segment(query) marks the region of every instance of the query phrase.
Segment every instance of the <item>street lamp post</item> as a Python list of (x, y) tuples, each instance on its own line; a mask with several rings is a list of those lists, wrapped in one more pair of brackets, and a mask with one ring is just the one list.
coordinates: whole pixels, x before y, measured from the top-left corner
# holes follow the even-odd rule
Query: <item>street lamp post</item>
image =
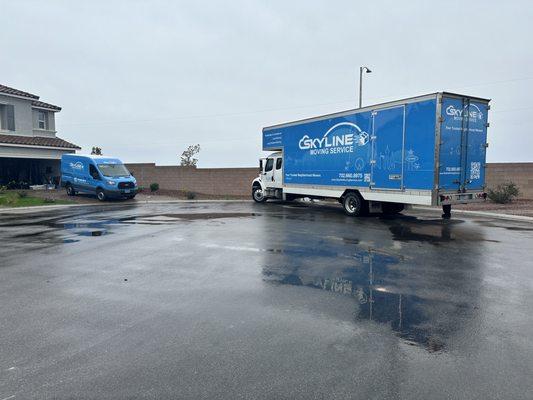
[(363, 107), (362, 106), (362, 82), (363, 72), (370, 73), (372, 72), (369, 68), (365, 66), (361, 66), (360, 68), (359, 81), (359, 108)]

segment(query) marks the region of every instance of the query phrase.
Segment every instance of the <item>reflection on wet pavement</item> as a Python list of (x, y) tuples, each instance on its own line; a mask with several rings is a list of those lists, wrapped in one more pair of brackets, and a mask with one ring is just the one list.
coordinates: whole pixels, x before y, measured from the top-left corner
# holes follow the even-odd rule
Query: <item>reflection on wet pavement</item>
[(82, 208), (16, 215), (0, 215), (0, 363), (20, 369), (25, 382), (0, 374), (0, 400), (5, 392), (18, 398), (132, 398), (154, 387), (153, 398), (352, 398), (355, 392), (362, 398), (434, 398), (437, 392), (447, 398), (525, 398), (533, 368), (532, 269), (531, 256), (532, 231), (529, 224), (488, 219), (455, 218), (445, 222), (429, 211), (415, 211), (393, 218), (377, 215), (355, 219), (344, 216), (340, 207), (302, 204), (257, 204), (249, 203), (184, 204)]
[[(402, 263), (401, 258), (381, 253), (377, 250), (369, 249), (355, 249), (351, 266), (317, 269), (294, 266), (270, 266), (262, 268), (266, 280), (286, 285), (304, 286), (336, 293), (354, 298), (354, 314), (356, 320), (368, 320), (386, 324), (402, 338), (415, 344), (421, 344), (431, 351), (438, 351), (443, 349), (446, 337), (455, 326), (451, 312), (462, 312), (469, 307), (461, 302), (451, 302), (428, 299), (412, 294), (398, 286), (399, 281), (407, 279), (403, 270), (398, 264)], [(445, 312), (449, 314), (450, 321), (444, 326), (437, 324), (432, 319), (431, 312)]]

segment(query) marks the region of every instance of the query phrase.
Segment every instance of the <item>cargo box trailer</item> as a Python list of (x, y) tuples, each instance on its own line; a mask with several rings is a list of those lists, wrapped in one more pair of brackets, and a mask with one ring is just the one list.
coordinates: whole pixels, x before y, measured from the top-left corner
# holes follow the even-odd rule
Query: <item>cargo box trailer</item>
[(450, 217), (451, 205), (485, 201), (485, 171), (489, 100), (445, 92), (440, 92), (267, 127), (263, 128), (262, 151), (274, 151), (269, 156), (260, 159), (260, 174), (252, 183), (252, 197), (257, 203), (272, 199), (292, 200), (304, 197), (324, 199), (331, 198), (340, 201), (347, 214), (357, 216), (373, 210), (389, 213), (400, 212), (407, 205), (443, 206), (443, 217)]

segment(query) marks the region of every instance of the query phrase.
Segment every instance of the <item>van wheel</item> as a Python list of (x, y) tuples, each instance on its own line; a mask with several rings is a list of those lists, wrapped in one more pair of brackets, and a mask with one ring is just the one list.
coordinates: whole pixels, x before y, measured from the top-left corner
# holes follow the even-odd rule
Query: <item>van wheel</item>
[(359, 216), (364, 215), (368, 207), (368, 203), (357, 193), (349, 193), (343, 198), (342, 202), (345, 213), (350, 216)]
[(266, 198), (262, 189), (259, 185), (254, 185), (252, 189), (252, 197), (254, 201), (258, 203), (262, 203), (266, 201)]
[(99, 201), (104, 201), (106, 198), (104, 191), (101, 189), (97, 189), (96, 194)]
[(67, 184), (66, 187), (66, 192), (68, 196), (74, 196), (76, 194), (74, 189), (71, 184)]

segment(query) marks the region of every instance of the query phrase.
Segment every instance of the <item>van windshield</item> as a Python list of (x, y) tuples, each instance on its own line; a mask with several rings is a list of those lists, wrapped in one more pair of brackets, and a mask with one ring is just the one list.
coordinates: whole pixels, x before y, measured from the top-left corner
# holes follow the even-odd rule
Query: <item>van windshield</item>
[(98, 167), (102, 175), (109, 177), (116, 177), (129, 176), (131, 175), (127, 168), (122, 164), (98, 164)]

